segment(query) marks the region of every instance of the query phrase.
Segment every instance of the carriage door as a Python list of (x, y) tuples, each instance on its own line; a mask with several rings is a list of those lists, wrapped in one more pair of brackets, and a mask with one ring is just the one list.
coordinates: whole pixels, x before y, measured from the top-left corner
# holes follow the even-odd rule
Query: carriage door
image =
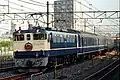
[(78, 34), (78, 47), (82, 46), (80, 44), (80, 34)]
[(52, 39), (53, 36), (51, 32), (49, 35), (49, 38), (50, 50), (53, 46), (53, 37)]
[(84, 48), (83, 49), (84, 45), (83, 37), (81, 37), (81, 51), (83, 54)]

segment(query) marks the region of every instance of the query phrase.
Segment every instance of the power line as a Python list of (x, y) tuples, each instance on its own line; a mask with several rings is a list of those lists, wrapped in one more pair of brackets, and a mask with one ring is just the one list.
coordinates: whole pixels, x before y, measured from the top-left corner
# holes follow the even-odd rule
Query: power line
[(36, 3), (47, 5), (44, 3), (43, 3), (33, 0), (28, 0)]
[[(85, 22), (86, 21), (81, 21), (87, 23), (90, 25), (89, 26), (87, 26), (88, 25), (84, 25), (82, 26), (87, 27), (92, 30), (94, 30), (90, 27), (88, 27), (91, 25), (92, 26), (94, 26), (94, 24), (91, 24), (87, 21)], [(73, 14), (76, 16), (80, 18), (81, 20), (81, 17), (76, 14)]]
[[(101, 11), (95, 7), (90, 3), (86, 0), (85, 0), (87, 4), (90, 4), (88, 5), (92, 7), (98, 11)], [(92, 9), (93, 11), (93, 9), (89, 7), (76, 0), (76, 2), (78, 2), (78, 3), (83, 5), (85, 7), (89, 9)], [(113, 23), (119, 25), (113, 21), (114, 20), (109, 19), (107, 19)], [(91, 17), (90, 15), (89, 17)]]
[[(91, 9), (91, 8), (85, 5), (78, 1), (77, 0), (78, 3), (84, 6), (89, 9)], [(94, 26), (94, 24), (90, 24), (87, 20), (85, 23), (89, 23), (87, 24)], [(93, 30), (91, 27), (87, 26), (85, 27), (87, 27), (91, 30)], [(80, 17), (79, 18), (81, 19), (81, 17), (76, 14), (73, 15)], [(61, 6), (59, 7), (64, 10)], [(65, 13), (66, 13), (66, 12), (65, 11)], [(85, 26), (85, 25), (84, 24), (84, 26)], [(84, 29), (85, 29), (85, 28), (84, 27)]]
[(21, 11), (25, 11), (25, 10), (12, 7), (9, 8)]
[[(85, 5), (79, 1), (76, 0), (76, 2), (77, 2), (87, 8), (93, 10), (93, 9)], [(86, 21), (90, 26), (91, 24), (90, 23)], [(94, 26), (96, 28), (94, 24), (91, 25)], [(91, 27), (87, 26), (85, 26), (89, 28)], [(102, 30), (99, 31), (104, 32)], [(90, 15), (89, 17), (91, 17)]]
[[(86, 3), (89, 4), (90, 6), (93, 7), (95, 10), (100, 11), (99, 9), (92, 5), (90, 2), (88, 2), (87, 0), (84, 0)], [(114, 21), (116, 21), (116, 20), (113, 21), (113, 20), (109, 19), (109, 21), (111, 21), (112, 23), (117, 24)], [(117, 25), (118, 25), (118, 24)]]
[(8, 1), (11, 3), (18, 6), (31, 10), (35, 11), (39, 11), (25, 6), (24, 6), (11, 1)]
[(92, 5), (89, 1), (85, 0), (84, 1), (88, 4), (90, 4), (88, 5), (92, 7), (96, 10), (99, 11), (96, 7)]
[(76, 2), (80, 4), (89, 9), (94, 10), (88, 6), (84, 4), (79, 1), (76, 0)]
[[(26, 1), (20, 0), (18, 0), (25, 3), (35, 5), (33, 6), (38, 6), (46, 7), (48, 6), (44, 6), (48, 4), (42, 3), (34, 0), (30, 0), (28, 1), (35, 2), (35, 3), (31, 3)], [(54, 4), (50, 4), (48, 5), (53, 5)], [(52, 8), (54, 7), (49, 6)], [(35, 4), (36, 2), (37, 4)], [(39, 3), (40, 4), (38, 4), (38, 3)], [(40, 5), (41, 4), (43, 5)]]
[(17, 0), (28, 4), (30, 4), (43, 7), (48, 7), (46, 6), (37, 4), (25, 1), (21, 0)]

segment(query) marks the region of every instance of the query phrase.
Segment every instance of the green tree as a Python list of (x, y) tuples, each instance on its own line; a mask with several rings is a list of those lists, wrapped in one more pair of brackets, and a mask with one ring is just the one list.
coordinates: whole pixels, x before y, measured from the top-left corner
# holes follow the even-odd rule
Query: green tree
[(10, 51), (10, 47), (12, 47), (12, 41), (0, 41), (0, 50), (2, 46), (3, 47), (7, 47)]

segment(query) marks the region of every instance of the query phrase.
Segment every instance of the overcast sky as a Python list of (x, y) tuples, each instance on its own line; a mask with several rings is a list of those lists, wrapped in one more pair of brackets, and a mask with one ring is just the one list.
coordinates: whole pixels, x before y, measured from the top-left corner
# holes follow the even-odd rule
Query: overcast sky
[[(46, 11), (46, 7), (44, 7), (47, 1), (49, 1), (50, 4), (54, 4), (52, 3), (56, 0), (9, 0), (10, 4), (9, 2), (10, 8), (10, 12), (33, 12), (42, 11)], [(80, 1), (86, 5), (90, 7), (88, 3), (92, 4), (93, 6), (102, 11), (103, 10), (107, 10), (105, 11), (110, 10), (120, 10), (119, 7), (120, 7), (120, 3), (119, 0), (78, 0), (76, 1)], [(0, 6), (0, 13), (5, 12), (9, 11), (7, 10), (9, 9), (5, 6), (6, 7)], [(8, 4), (8, 0), (0, 0), (0, 5), (6, 5)], [(3, 29), (3, 27), (9, 29), (10, 29), (10, 26), (6, 27), (7, 25), (0, 24), (0, 28), (2, 27)], [(37, 5), (29, 4), (22, 1), (31, 2), (29, 3), (39, 4)], [(0, 34), (6, 30), (4, 30), (0, 29), (0, 33)], [(53, 9), (53, 5), (50, 5), (50, 9)], [(86, 9), (84, 6), (80, 5), (83, 7), (83, 9), (87, 10)], [(77, 5), (75, 6), (81, 6), (79, 5)], [(40, 4), (41, 3), (43, 4)]]
[(120, 5), (120, 1), (118, 0), (87, 0), (90, 2), (99, 9), (102, 10), (119, 10), (120, 8), (119, 9)]
[[(20, 10), (30, 11), (45, 11), (46, 9), (46, 7), (42, 7), (47, 5), (45, 5), (47, 1), (47, 0), (9, 0), (10, 4), (9, 2), (10, 8), (10, 12), (14, 11), (19, 12), (20, 12)], [(92, 5), (100, 10), (119, 10), (119, 0), (74, 0), (76, 1), (80, 1), (86, 5), (89, 5), (86, 3), (91, 3)], [(0, 5), (7, 5), (8, 4), (8, 0), (0, 0)], [(7, 7), (4, 7), (0, 6), (0, 13), (2, 11), (3, 12), (7, 12)], [(54, 4), (52, 3), (56, 0), (48, 0), (51, 4)], [(25, 3), (25, 1), (31, 3), (37, 4), (39, 5), (36, 5)], [(50, 6), (50, 8), (53, 8), (53, 6)], [(18, 9), (19, 9), (19, 10), (15, 10), (15, 8)], [(44, 4), (39, 4), (41, 3), (42, 3)], [(42, 5), (44, 6), (39, 6)], [(76, 5), (79, 6), (81, 5)], [(40, 3), (37, 3), (38, 2)]]

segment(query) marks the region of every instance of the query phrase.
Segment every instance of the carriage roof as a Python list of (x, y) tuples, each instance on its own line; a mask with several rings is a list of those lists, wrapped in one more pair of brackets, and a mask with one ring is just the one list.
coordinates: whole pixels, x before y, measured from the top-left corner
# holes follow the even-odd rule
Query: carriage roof
[(13, 33), (14, 34), (19, 32), (17, 31), (21, 31), (23, 33), (31, 33), (42, 32), (51, 31), (62, 32), (69, 33), (78, 34), (82, 33), (83, 34), (96, 35), (97, 37), (97, 34), (95, 34), (87, 32), (79, 31), (71, 29), (65, 29), (67, 30), (63, 29), (52, 28), (42, 27), (32, 27), (30, 28), (26, 29), (28, 30), (18, 30)]

